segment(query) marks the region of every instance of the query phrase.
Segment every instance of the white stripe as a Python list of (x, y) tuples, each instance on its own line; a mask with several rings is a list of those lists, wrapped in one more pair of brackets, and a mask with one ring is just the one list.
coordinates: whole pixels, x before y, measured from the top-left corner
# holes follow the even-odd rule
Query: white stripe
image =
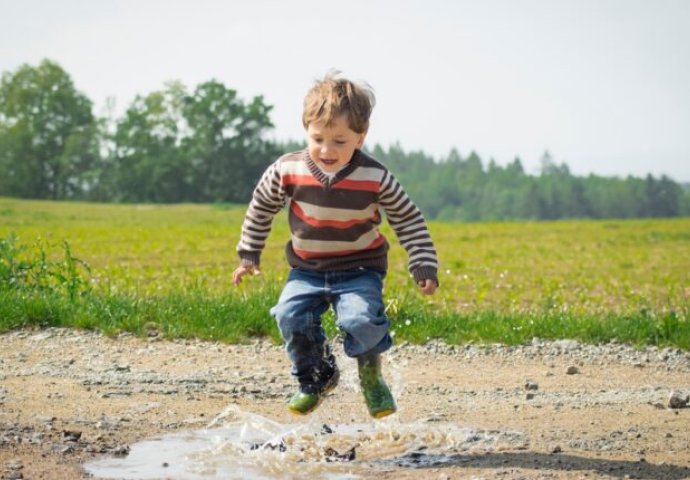
[(380, 182), (381, 180), (383, 171), (379, 168), (365, 167), (358, 167), (350, 174), (345, 178), (349, 180), (362, 181), (367, 181)]
[(351, 242), (343, 241), (310, 240), (306, 239), (301, 239), (292, 235), (293, 247), (299, 250), (303, 250), (318, 253), (333, 253), (341, 251), (356, 250), (364, 249), (377, 239), (378, 235), (378, 230), (374, 229), (359, 237), (357, 240)]
[(413, 225), (424, 225), (423, 217), (419, 216), (413, 216), (407, 220), (400, 218), (392, 217), (388, 214), (388, 220), (391, 225), (396, 231), (405, 232)]
[(281, 166), (281, 176), (290, 175), (305, 175), (312, 176), (307, 164), (305, 161), (284, 161)]
[(412, 233), (400, 232), (398, 233), (398, 237), (401, 243), (403, 242), (420, 239), (426, 239), (430, 241), (430, 236), (427, 230), (420, 230)]
[(305, 202), (292, 200), (294, 202), (310, 217), (323, 221), (336, 219), (339, 221), (362, 220), (373, 218), (378, 208), (376, 204), (370, 204), (367, 208), (360, 210), (345, 209), (322, 207)]
[[(423, 246), (420, 248), (424, 248), (429, 249), (433, 248), (433, 245), (428, 245), (430, 242), (430, 238), (429, 237), (425, 237), (425, 238), (419, 240), (411, 241), (406, 241), (404, 242), (407, 248), (411, 250), (412, 249), (421, 244), (428, 244), (426, 245), (428, 246)], [(401, 243), (403, 243), (402, 239), (401, 241), (400, 239)]]

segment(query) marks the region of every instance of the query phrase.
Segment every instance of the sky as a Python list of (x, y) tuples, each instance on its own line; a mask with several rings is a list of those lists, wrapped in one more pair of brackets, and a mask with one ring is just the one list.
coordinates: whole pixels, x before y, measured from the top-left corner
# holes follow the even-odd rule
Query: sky
[(575, 175), (667, 175), (679, 182), (690, 181), (690, 0), (352, 0), (348, 1), (188, 0), (0, 0), (0, 72), (12, 72), (23, 64), (38, 65), (44, 57), (57, 62), (69, 73), (76, 87), (93, 101), (96, 115), (105, 115), (107, 98), (115, 98), (116, 112), (124, 112), (136, 96), (163, 89), (168, 80), (181, 80), (191, 91), (200, 83), (214, 79), (237, 91), (246, 102), (260, 94), (272, 108), (273, 139), (303, 139), (301, 113), (303, 97), (313, 82), (334, 67), (353, 80), (366, 81), (375, 89), (377, 100), (366, 145), (399, 143), (405, 150), (422, 150), (440, 159), (456, 148), (463, 157), (475, 150), (486, 163), (491, 159), (503, 166), (519, 156), (528, 173), (538, 173), (545, 150), (559, 163), (566, 163)]

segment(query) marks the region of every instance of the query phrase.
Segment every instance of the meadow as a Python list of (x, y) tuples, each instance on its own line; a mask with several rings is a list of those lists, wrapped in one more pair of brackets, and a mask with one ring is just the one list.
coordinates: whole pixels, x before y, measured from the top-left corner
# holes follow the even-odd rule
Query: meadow
[[(288, 233), (285, 215), (277, 217), (262, 260), (262, 275), (247, 279), (238, 287), (232, 286), (231, 275), (238, 262), (235, 252), (245, 205), (127, 205), (34, 201), (0, 198), (0, 331), (32, 326), (65, 326), (100, 330), (110, 335), (125, 330), (140, 335), (159, 334), (168, 338), (188, 337), (229, 342), (246, 342), (257, 336), (280, 340), (268, 310), (275, 302), (288, 272), (283, 252)], [(547, 339), (572, 338), (591, 343), (618, 341), (641, 345), (674, 346), (690, 350), (690, 218), (662, 220), (624, 220), (493, 223), (429, 222), (430, 229), (439, 252), (441, 289), (432, 298), (420, 295), (406, 269), (406, 254), (387, 225), (382, 229), (392, 246), (384, 294), (396, 341), (422, 342), (438, 338), (450, 343), (526, 343), (537, 337)], [(330, 335), (337, 333), (332, 313), (323, 320)]]

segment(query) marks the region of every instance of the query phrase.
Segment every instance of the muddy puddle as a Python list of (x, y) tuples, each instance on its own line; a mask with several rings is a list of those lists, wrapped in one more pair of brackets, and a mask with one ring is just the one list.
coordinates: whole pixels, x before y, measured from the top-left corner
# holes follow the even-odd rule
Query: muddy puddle
[(356, 479), (366, 472), (368, 476), (377, 469), (386, 470), (433, 467), (456, 464), (462, 454), (526, 449), (529, 441), (521, 432), (484, 431), (456, 424), (428, 419), (412, 423), (401, 423), (394, 417), (365, 424), (323, 424), (316, 415), (309, 416), (303, 423), (281, 424), (264, 417), (230, 406), (204, 429), (187, 432), (179, 432), (146, 440), (132, 445), (128, 455), (120, 458), (104, 457), (85, 465), (84, 469), (96, 478), (138, 480), (169, 479), (272, 479), (297, 477), (333, 480)]

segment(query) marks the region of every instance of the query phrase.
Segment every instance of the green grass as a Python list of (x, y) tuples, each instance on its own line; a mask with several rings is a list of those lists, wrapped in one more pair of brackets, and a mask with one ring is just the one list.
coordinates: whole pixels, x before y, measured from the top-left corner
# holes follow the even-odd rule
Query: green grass
[[(275, 302), (288, 272), (282, 250), (289, 233), (284, 215), (278, 217), (262, 260), (262, 276), (246, 279), (238, 289), (231, 285), (231, 274), (238, 263), (234, 252), (245, 207), (228, 205), (109, 205), (0, 199), (0, 331), (29, 326), (67, 326), (100, 330), (112, 335), (123, 330), (146, 336), (153, 329), (170, 338), (191, 337), (240, 343), (257, 336), (280, 340), (268, 310)], [(431, 222), (430, 227), (441, 258), (441, 288), (433, 298), (419, 295), (406, 270), (406, 255), (388, 228), (382, 229), (392, 245), (385, 295), (388, 313), (397, 339), (420, 343), (436, 337), (451, 343), (478, 342), (525, 343), (535, 336), (548, 339), (572, 338), (596, 344), (614, 339), (635, 344), (672, 345), (690, 350), (690, 219), (661, 220), (470, 224)], [(324, 321), (329, 334), (336, 333), (332, 314)]]

